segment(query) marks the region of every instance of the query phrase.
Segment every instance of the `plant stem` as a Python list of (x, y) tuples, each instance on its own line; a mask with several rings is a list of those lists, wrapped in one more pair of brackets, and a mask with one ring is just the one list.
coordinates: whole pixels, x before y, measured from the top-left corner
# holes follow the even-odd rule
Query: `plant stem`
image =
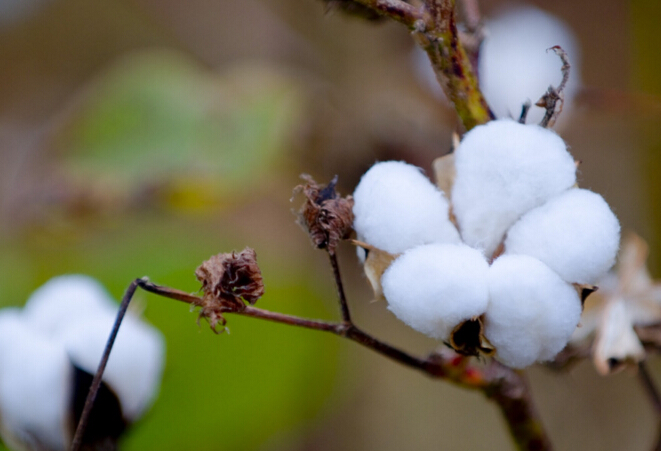
[[(469, 359), (450, 352), (433, 353), (426, 358), (417, 357), (381, 341), (373, 337), (350, 322), (329, 322), (304, 318), (266, 310), (247, 305), (240, 310), (227, 312), (283, 324), (332, 333), (348, 339), (402, 364), (410, 368), (415, 369), (433, 378), (446, 380), (464, 388), (480, 390), (488, 397), (497, 403), (507, 422), (519, 450), (551, 450), (552, 448), (533, 403), (526, 380), (521, 374), (492, 360), (485, 368), (479, 368), (469, 364)], [(200, 305), (202, 298), (179, 290), (154, 284), (144, 279), (139, 279), (135, 282), (145, 290), (155, 294), (195, 305)]]
[(121, 303), (112, 329), (108, 339), (96, 373), (92, 381), (72, 442), (71, 447), (71, 451), (77, 451), (81, 448), (84, 435), (89, 419), (102, 379), (103, 374), (106, 366), (120, 326), (133, 296), (139, 284), (140, 279), (136, 279), (130, 284), (125, 293)]
[(342, 318), (345, 323), (351, 323), (351, 318), (349, 309), (344, 290), (338, 262), (337, 257), (335, 252), (328, 252), (329, 257), (334, 276), (334, 280), (337, 288), (338, 296)]

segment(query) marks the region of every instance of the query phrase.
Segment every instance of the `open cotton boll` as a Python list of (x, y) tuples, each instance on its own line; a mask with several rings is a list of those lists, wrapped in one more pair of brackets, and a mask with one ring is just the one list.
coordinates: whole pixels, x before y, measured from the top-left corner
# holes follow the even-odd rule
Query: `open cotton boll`
[(536, 125), (524, 125), (508, 119), (495, 121), (476, 127), (466, 134), (455, 152), (456, 177), (452, 190), (452, 205), (464, 243), (483, 251), (486, 256), (491, 256), (502, 240), (508, 228), (526, 212), (571, 187), (576, 181), (576, 170), (574, 160), (567, 151), (564, 141), (554, 132)]
[(581, 316), (581, 301), (575, 289), (539, 260), (525, 255), (504, 255), (495, 260), (488, 272), (489, 303), (485, 316), (485, 336), (496, 349), (496, 358), (506, 365), (515, 368), (523, 368), (536, 362), (550, 360), (565, 347)]
[(511, 117), (518, 118), (523, 104), (527, 100), (531, 100), (532, 106), (528, 114), (528, 123), (539, 123), (546, 111), (542, 108), (534, 105), (547, 90), (550, 85), (557, 87), (562, 79), (560, 58), (552, 52), (545, 52), (548, 48), (559, 45), (566, 51), (572, 65), (569, 81), (564, 91), (564, 106), (560, 121), (566, 121), (571, 108), (572, 100), (580, 88), (579, 61), (580, 57), (577, 41), (569, 27), (551, 14), (531, 6), (520, 6), (509, 10), (491, 20), (487, 20), (485, 25), (486, 35), (481, 47), (479, 62), (480, 87), (494, 114), (499, 118)]
[[(132, 421), (137, 420), (151, 404), (159, 388), (164, 362), (164, 339), (158, 330), (127, 313), (121, 325), (102, 379), (118, 396), (125, 419)], [(107, 340), (115, 319), (114, 315), (100, 316), (72, 326), (62, 333), (60, 337), (67, 352), (73, 363), (90, 374), (95, 374)]]
[(619, 245), (620, 233), (619, 222), (603, 198), (599, 195), (589, 190), (574, 188), (552, 199), (545, 204), (527, 213), (509, 230), (505, 244), (505, 253), (510, 254), (525, 254), (535, 257), (543, 262), (561, 276), (565, 281), (573, 283), (593, 283), (614, 265)]
[(381, 280), (384, 295), (388, 302), (390, 310), (401, 320), (415, 330), (437, 339), (446, 339), (454, 327), (466, 320), (483, 314), (487, 307), (488, 297), (486, 279), (488, 264), (480, 252), (462, 244), (432, 244), (419, 246), (407, 251), (396, 259), (384, 273)]
[(101, 314), (114, 314), (117, 308), (116, 304), (102, 285), (93, 278), (83, 275), (63, 275), (51, 279), (32, 293), (23, 309), (24, 318), (35, 329), (46, 335), (53, 335), (73, 324), (83, 321), (87, 318), (93, 318)]
[(12, 309), (4, 309), (0, 314), (0, 433), (4, 442), (13, 449), (36, 449), (65, 450), (68, 445), (66, 433), (67, 417), (72, 386), (70, 379), (73, 369), (65, 352), (59, 344), (38, 333), (25, 324), (19, 311)]
[(449, 219), (449, 205), (443, 194), (424, 176), (419, 168), (402, 162), (389, 161), (376, 164), (363, 175), (353, 195), (354, 201), (354, 227), (359, 239), (377, 248), (393, 254), (397, 254), (417, 245), (433, 243), (459, 243), (459, 234)]

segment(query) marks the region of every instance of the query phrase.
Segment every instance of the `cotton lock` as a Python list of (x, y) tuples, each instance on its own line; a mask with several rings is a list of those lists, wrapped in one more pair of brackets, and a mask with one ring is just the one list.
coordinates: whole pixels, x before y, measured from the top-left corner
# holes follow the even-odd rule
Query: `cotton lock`
[(454, 327), (464, 321), (481, 315), (486, 311), (488, 300), (486, 276), (489, 267), (481, 253), (465, 245), (441, 244), (430, 244), (416, 247), (407, 251), (393, 262), (383, 275), (381, 280), (384, 295), (388, 303), (388, 308), (402, 321), (417, 331), (437, 339), (447, 339)]
[(576, 169), (574, 160), (567, 151), (564, 141), (552, 131), (535, 125), (525, 125), (509, 120), (497, 120), (475, 128), (466, 134), (455, 152), (456, 177), (452, 191), (452, 204), (463, 241), (467, 244), (483, 251), (486, 256), (490, 257), (503, 239), (509, 227), (517, 221), (524, 213), (566, 190), (576, 183)]
[(459, 243), (459, 234), (449, 219), (449, 205), (442, 192), (435, 187), (423, 174), (419, 168), (402, 162), (389, 161), (375, 164), (362, 177), (353, 194), (354, 202), (354, 226), (358, 239), (386, 252), (397, 254), (417, 245), (435, 243)]

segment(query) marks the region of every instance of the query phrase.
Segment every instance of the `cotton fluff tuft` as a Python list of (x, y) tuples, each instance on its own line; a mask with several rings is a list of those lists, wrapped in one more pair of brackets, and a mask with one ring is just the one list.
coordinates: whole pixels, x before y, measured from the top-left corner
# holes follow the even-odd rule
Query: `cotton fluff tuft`
[(57, 343), (44, 336), (37, 334), (26, 325), (19, 309), (3, 309), (0, 313), (0, 432), (5, 443), (14, 449), (24, 449), (31, 446), (35, 449), (65, 450), (68, 445), (65, 435), (67, 416), (72, 389), (71, 376), (73, 369), (63, 348)]
[[(24, 322), (34, 333), (60, 346), (77, 366), (89, 373), (95, 374), (109, 334), (113, 326), (119, 306), (101, 284), (93, 278), (83, 275), (66, 275), (53, 278), (39, 288), (31, 295), (21, 313)], [(129, 311), (125, 316), (119, 331), (102, 380), (113, 389), (121, 402), (123, 414), (128, 421), (136, 421), (151, 404), (158, 392), (164, 363), (164, 338), (158, 330), (135, 316)]]
[(435, 187), (423, 174), (419, 168), (402, 162), (389, 161), (375, 164), (362, 177), (353, 195), (354, 201), (354, 228), (357, 233), (358, 239), (387, 252), (397, 254), (417, 245), (433, 243), (459, 243), (459, 234), (449, 219), (449, 205), (442, 192)]
[[(127, 312), (117, 336), (103, 376), (103, 381), (115, 391), (121, 403), (123, 416), (131, 422), (140, 418), (151, 405), (159, 388), (164, 359), (164, 351), (163, 336), (155, 329)], [(99, 315), (84, 322), (80, 322), (68, 328), (60, 338), (72, 362), (90, 374), (95, 374), (110, 331), (115, 321), (114, 315)]]
[(546, 91), (550, 85), (557, 87), (562, 79), (560, 58), (552, 52), (545, 50), (558, 44), (566, 51), (572, 65), (569, 81), (564, 91), (564, 99), (563, 114), (559, 116), (561, 122), (567, 119), (567, 114), (571, 111), (572, 101), (580, 86), (579, 61), (579, 51), (577, 42), (570, 28), (559, 19), (548, 13), (532, 6), (520, 6), (509, 10), (486, 22), (485, 27), (486, 35), (481, 47), (479, 63), (480, 87), (497, 118), (511, 117), (518, 118), (523, 104), (528, 99), (533, 104), (528, 114), (528, 123), (539, 123), (546, 111), (542, 108), (534, 105)]
[(566, 281), (572, 283), (593, 283), (614, 265), (619, 245), (620, 233), (619, 222), (603, 198), (590, 190), (574, 188), (556, 197), (545, 204), (527, 213), (509, 230), (505, 244), (505, 253), (510, 254), (526, 254), (541, 260)]
[(496, 358), (506, 365), (515, 368), (523, 368), (537, 361), (551, 360), (564, 348), (580, 319), (581, 311), (581, 302), (575, 289), (539, 260), (525, 255), (504, 255), (495, 260), (488, 271), (489, 303), (485, 316), (485, 337), (496, 347)]
[(112, 315), (116, 313), (117, 305), (103, 286), (96, 280), (88, 276), (76, 274), (54, 277), (41, 286), (30, 295), (22, 311), (25, 318), (35, 329), (46, 335), (53, 335), (65, 330), (71, 325), (83, 321), (88, 318), (97, 316), (99, 312)]
[(384, 295), (388, 302), (390, 310), (402, 321), (417, 331), (437, 339), (446, 339), (454, 327), (463, 321), (483, 314), (487, 308), (488, 296), (486, 280), (488, 265), (481, 253), (463, 244), (432, 244), (419, 246), (407, 251), (396, 259), (384, 273), (381, 280)]
[(571, 187), (576, 181), (575, 164), (562, 139), (552, 131), (535, 125), (525, 125), (509, 120), (498, 120), (476, 127), (466, 134), (455, 153), (456, 178), (451, 194), (454, 213), (463, 239), (465, 243), (484, 252), (486, 256), (491, 256), (502, 240), (508, 228), (529, 210), (542, 204), (552, 197)]

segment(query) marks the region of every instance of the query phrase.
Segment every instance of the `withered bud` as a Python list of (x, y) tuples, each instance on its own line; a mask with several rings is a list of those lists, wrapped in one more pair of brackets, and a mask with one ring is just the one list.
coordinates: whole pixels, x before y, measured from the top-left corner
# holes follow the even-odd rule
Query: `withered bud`
[(336, 175), (327, 186), (318, 185), (310, 175), (302, 175), (301, 177), (308, 183), (296, 187), (295, 192), (302, 191), (306, 199), (298, 214), (298, 221), (308, 232), (314, 246), (320, 249), (327, 249), (330, 253), (334, 253), (339, 241), (349, 237), (352, 230), (353, 220), (353, 200), (351, 196), (343, 198), (336, 192), (335, 188), (337, 181)]
[(219, 254), (213, 256), (198, 267), (195, 272), (196, 277), (202, 284), (202, 290), (204, 294), (201, 306), (200, 317), (206, 317), (215, 333), (217, 324), (225, 325), (226, 321), (222, 315), (223, 312), (234, 312), (241, 311), (246, 307), (241, 299), (253, 305), (264, 293), (264, 287), (261, 272), (256, 260), (256, 252), (247, 246), (243, 251), (237, 254), (236, 252)]

